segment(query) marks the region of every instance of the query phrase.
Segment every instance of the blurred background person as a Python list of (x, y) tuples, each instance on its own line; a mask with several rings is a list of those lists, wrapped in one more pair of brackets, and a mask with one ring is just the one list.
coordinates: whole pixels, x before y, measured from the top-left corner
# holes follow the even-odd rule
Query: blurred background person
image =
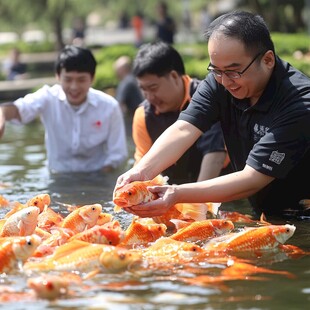
[(21, 62), (20, 55), (21, 57), (21, 53), (19, 49), (15, 47), (11, 50), (8, 58), (4, 60), (3, 64), (2, 65), (2, 71), (6, 79), (7, 80), (11, 80), (24, 79), (29, 77), (29, 74), (27, 74), (27, 66), (25, 63)]
[(135, 37), (135, 46), (138, 47), (143, 43), (143, 33), (144, 21), (142, 12), (138, 10), (134, 16), (132, 17), (131, 22), (134, 31)]
[[(137, 107), (144, 99), (144, 98), (140, 89), (138, 86), (137, 81), (135, 77), (132, 73), (132, 61), (130, 57), (125, 55), (120, 57), (115, 61), (114, 66), (115, 73), (119, 81), (118, 85), (117, 85), (115, 97), (120, 104), (123, 112), (127, 115), (130, 121), (130, 128), (131, 126), (131, 121), (134, 113)], [(131, 133), (131, 127), (130, 130)]]
[(168, 7), (166, 3), (164, 2), (159, 2), (157, 6), (157, 13), (158, 15), (156, 23), (156, 40), (160, 40), (167, 43), (172, 44), (174, 43), (174, 36), (176, 32), (176, 24), (174, 19), (169, 15), (168, 11)]
[(74, 19), (74, 21), (72, 31), (72, 44), (78, 46), (84, 46), (85, 42), (85, 38), (86, 26), (84, 19), (80, 17), (78, 17)]

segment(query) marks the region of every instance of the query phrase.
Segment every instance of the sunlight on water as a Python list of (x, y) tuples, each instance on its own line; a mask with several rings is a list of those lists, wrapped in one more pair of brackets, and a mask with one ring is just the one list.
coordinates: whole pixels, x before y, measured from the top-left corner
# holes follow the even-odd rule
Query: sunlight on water
[[(270, 254), (249, 259), (252, 264), (276, 271), (286, 271), (294, 277), (283, 274), (259, 274), (229, 281), (220, 281), (208, 282), (201, 276), (216, 277), (226, 267), (227, 262), (214, 262), (208, 259), (186, 263), (163, 264), (160, 268), (153, 268), (143, 261), (137, 268), (133, 266), (124, 272), (108, 273), (103, 270), (94, 277), (86, 280), (82, 284), (70, 286), (70, 292), (67, 296), (50, 302), (42, 299), (37, 299), (27, 285), (27, 279), (33, 275), (17, 270), (9, 275), (0, 275), (0, 309), (21, 309), (25, 310), (48, 309), (164, 309), (172, 310), (217, 309), (252, 309), (306, 309), (310, 301), (310, 256), (289, 257), (284, 253), (270, 253)], [(105, 175), (96, 173), (82, 174), (72, 174), (51, 176), (47, 170), (42, 127), (38, 121), (24, 127), (7, 126), (5, 135), (0, 142), (0, 177), (0, 194), (12, 202), (17, 201), (23, 203), (39, 193), (49, 193), (52, 201), (51, 205), (54, 210), (65, 216), (69, 213), (65, 204), (80, 205), (98, 203), (102, 204), (104, 212), (112, 213), (124, 229), (131, 223), (132, 216), (123, 212), (113, 214), (112, 194), (116, 179), (121, 171)], [(304, 250), (310, 251), (310, 232), (309, 221), (277, 221), (273, 224), (287, 223), (296, 225), (295, 235), (286, 243), (301, 247)], [(252, 213), (246, 201), (240, 201), (233, 204), (223, 204), (221, 209), (230, 211), (234, 208), (243, 213)], [(0, 208), (0, 217), (3, 218), (9, 208)]]

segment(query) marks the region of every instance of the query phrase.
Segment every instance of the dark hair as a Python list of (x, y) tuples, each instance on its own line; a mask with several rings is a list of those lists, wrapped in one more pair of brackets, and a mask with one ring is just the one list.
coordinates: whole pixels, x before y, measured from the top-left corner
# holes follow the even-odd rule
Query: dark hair
[(93, 77), (95, 74), (96, 66), (97, 64), (92, 52), (88, 49), (72, 45), (66, 45), (60, 52), (56, 61), (55, 66), (55, 72), (60, 75), (61, 69), (65, 69), (66, 71), (70, 71), (85, 72), (90, 73)]
[(161, 41), (157, 41), (152, 43), (147, 43), (141, 46), (134, 60), (133, 65), (133, 74), (138, 77), (140, 77), (146, 74), (154, 74), (158, 76), (163, 76), (174, 70), (180, 75), (185, 75), (185, 70), (184, 63), (181, 56), (177, 50), (169, 44)]
[(213, 21), (211, 23), (208, 28), (204, 34), (204, 36), (208, 42), (213, 35), (217, 33), (221, 33), (228, 37), (231, 37), (237, 39), (243, 43), (247, 49), (253, 54), (260, 52), (264, 52), (268, 50), (272, 50), (275, 53), (274, 45), (271, 39), (270, 33), (266, 24), (262, 17), (258, 15), (243, 11), (234, 11), (220, 16)]

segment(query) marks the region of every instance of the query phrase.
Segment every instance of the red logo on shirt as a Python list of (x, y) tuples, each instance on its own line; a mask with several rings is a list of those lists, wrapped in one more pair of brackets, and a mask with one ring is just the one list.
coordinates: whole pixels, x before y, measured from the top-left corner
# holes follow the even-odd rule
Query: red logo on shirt
[(97, 120), (94, 124), (95, 127), (100, 128), (102, 126), (102, 122), (99, 120)]

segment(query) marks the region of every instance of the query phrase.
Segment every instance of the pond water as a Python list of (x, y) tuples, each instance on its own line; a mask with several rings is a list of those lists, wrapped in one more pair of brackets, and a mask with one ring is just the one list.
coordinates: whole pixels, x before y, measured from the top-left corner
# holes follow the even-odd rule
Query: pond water
[[(209, 274), (214, 267), (202, 262), (176, 266), (163, 270), (146, 270), (140, 272), (138, 278), (136, 273), (127, 272), (116, 274), (109, 274), (101, 273), (86, 281), (88, 289), (82, 288), (74, 288), (74, 294), (66, 298), (62, 298), (52, 302), (41, 300), (19, 300), (0, 304), (0, 309), (128, 309), (167, 309), (172, 310), (182, 309), (186, 310), (193, 309), (253, 309), (257, 310), (278, 309), (307, 309), (310, 304), (310, 256), (293, 257), (283, 256), (274, 254), (265, 258), (256, 258), (251, 262), (258, 266), (277, 271), (287, 271), (294, 275), (293, 278), (278, 274), (258, 274), (259, 278), (246, 277), (239, 280), (226, 281), (223, 285), (204, 285), (200, 282), (195, 283), (195, 276)], [(24, 203), (30, 198), (41, 193), (49, 193), (52, 199), (51, 207), (60, 212), (65, 212), (64, 204), (74, 204), (79, 205), (95, 203), (103, 204), (104, 212), (113, 213), (112, 194), (117, 176), (130, 166), (130, 162), (121, 169), (111, 174), (73, 174), (61, 175), (56, 177), (49, 174), (46, 168), (45, 148), (43, 142), (43, 131), (41, 123), (37, 121), (25, 126), (20, 127), (7, 124), (5, 134), (0, 143), (0, 184), (6, 184), (0, 190), (0, 194), (10, 201), (17, 201)], [(307, 251), (310, 251), (310, 230), (309, 221), (284, 221), (274, 220), (274, 224), (290, 223), (296, 226), (295, 234), (286, 243), (298, 246)], [(2, 291), (1, 287), (10, 286), (15, 292), (27, 292), (27, 276), (21, 272), (0, 278), (0, 296)], [(252, 214), (246, 201), (238, 201), (234, 203), (222, 204), (221, 209), (226, 210), (235, 210), (244, 213)], [(128, 226), (132, 219), (131, 215), (121, 212), (114, 215), (124, 228)], [(189, 284), (180, 280), (181, 276), (193, 279), (194, 284)], [(133, 146), (129, 136), (129, 150), (132, 154)], [(4, 214), (4, 210), (0, 210), (0, 219)], [(112, 284), (120, 283), (109, 287), (108, 283)]]

